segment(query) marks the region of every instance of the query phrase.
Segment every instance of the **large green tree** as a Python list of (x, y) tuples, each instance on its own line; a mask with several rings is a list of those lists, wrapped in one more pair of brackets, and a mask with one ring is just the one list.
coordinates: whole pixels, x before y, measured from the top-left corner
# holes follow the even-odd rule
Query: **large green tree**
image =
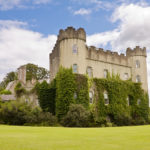
[(44, 79), (48, 79), (49, 77), (49, 71), (42, 67), (38, 67), (37, 65), (31, 64), (30, 63), (26, 65), (26, 80), (32, 80), (32, 78), (39, 80)]

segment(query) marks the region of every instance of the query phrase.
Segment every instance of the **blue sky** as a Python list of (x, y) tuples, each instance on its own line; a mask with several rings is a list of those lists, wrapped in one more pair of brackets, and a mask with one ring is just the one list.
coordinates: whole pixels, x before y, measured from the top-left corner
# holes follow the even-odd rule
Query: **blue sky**
[[(24, 1), (17, 4), (11, 7), (9, 3), (8, 7), (1, 5), (0, 19), (3, 20), (15, 20), (23, 22), (28, 22), (29, 25), (28, 28), (34, 31), (40, 32), (44, 34), (44, 35), (53, 34), (57, 34), (59, 29), (61, 28), (65, 28), (68, 26), (73, 26), (77, 28), (80, 27), (84, 27), (87, 33), (87, 34), (91, 34), (99, 32), (103, 32), (114, 28), (116, 24), (112, 24), (110, 21), (110, 17), (115, 6), (112, 6), (111, 3), (114, 5), (115, 2), (117, 7), (120, 3), (112, 0), (113, 1), (108, 1), (109, 5), (105, 6), (107, 4), (101, 4), (102, 9), (98, 7), (96, 1), (88, 0), (80, 0), (82, 1), (74, 0), (48, 0), (44, 3), (42, 3), (42, 0), (41, 1), (41, 3), (35, 4), (33, 0), (28, 1)], [(4, 2), (9, 0), (6, 0), (2, 3), (6, 3)], [(77, 11), (82, 10), (79, 12)], [(102, 2), (103, 3), (107, 1)]]
[(57, 35), (60, 29), (64, 29), (68, 27), (68, 26), (72, 26), (76, 28), (83, 27), (87, 34), (87, 44), (92, 45), (106, 49), (110, 49), (110, 50), (124, 53), (127, 47), (133, 48), (137, 45), (143, 47), (147, 47), (148, 58), (147, 59), (148, 68), (149, 84), (150, 84), (150, 0), (0, 0), (0, 80), (10, 71), (14, 71), (21, 65), (28, 63), (34, 63), (44, 67), (49, 68), (49, 55), (56, 41)]

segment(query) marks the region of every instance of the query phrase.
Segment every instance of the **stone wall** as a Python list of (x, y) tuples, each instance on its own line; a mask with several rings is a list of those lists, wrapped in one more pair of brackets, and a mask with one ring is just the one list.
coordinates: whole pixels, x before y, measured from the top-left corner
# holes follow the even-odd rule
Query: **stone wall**
[[(113, 52), (108, 50), (106, 51), (101, 48), (97, 48), (93, 46), (88, 47), (86, 44), (86, 34), (83, 28), (78, 28), (80, 29), (76, 30), (72, 27), (69, 27), (65, 30), (60, 30), (56, 44), (51, 54), (50, 55), (50, 80), (53, 80), (61, 65), (62, 66), (68, 68), (72, 67), (75, 63), (77, 65), (78, 73), (81, 74), (86, 74), (87, 72), (87, 67), (92, 67), (93, 77), (102, 78), (104, 78), (104, 70), (108, 70), (108, 72), (118, 74), (120, 74), (121, 79), (125, 80), (125, 76), (127, 73), (128, 77), (128, 78), (132, 78), (133, 81), (136, 82), (136, 78), (138, 74), (141, 78), (142, 88), (146, 91), (148, 90), (147, 77), (147, 73), (146, 52), (146, 48), (141, 48), (138, 46), (132, 50), (131, 48), (127, 48), (126, 53), (127, 54), (118, 54), (117, 52)], [(140, 68), (136, 68), (136, 63), (137, 59), (140, 63)], [(77, 47), (77, 51), (75, 54), (73, 51), (73, 46), (76, 45)]]

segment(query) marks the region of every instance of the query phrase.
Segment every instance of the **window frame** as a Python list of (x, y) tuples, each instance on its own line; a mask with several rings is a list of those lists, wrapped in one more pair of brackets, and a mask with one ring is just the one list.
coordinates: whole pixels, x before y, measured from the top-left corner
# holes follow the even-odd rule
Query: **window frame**
[(140, 75), (136, 75), (136, 83), (141, 83), (141, 76)]
[[(73, 67), (73, 74), (74, 73), (78, 73), (78, 65), (77, 64), (73, 64), (72, 69)], [(74, 68), (75, 67), (76, 65), (76, 68)], [(76, 69), (76, 72), (75, 70)]]
[(78, 49), (77, 44), (73, 44), (72, 48), (72, 52), (73, 54), (77, 54), (78, 53)]
[(103, 94), (104, 98), (104, 101), (105, 105), (109, 105), (109, 99), (108, 94), (105, 90)]
[[(89, 103), (92, 104), (93, 104), (93, 95), (94, 97), (93, 91), (89, 91)], [(90, 95), (91, 92), (91, 97)]]
[[(86, 70), (87, 75), (91, 78), (92, 76), (93, 78), (93, 71), (92, 67), (88, 66)], [(91, 72), (88, 71), (90, 68)], [(89, 75), (89, 73), (90, 73), (90, 74)]]
[(136, 60), (136, 68), (140, 68), (140, 61), (138, 60)]
[[(108, 70), (106, 69), (104, 69), (104, 78), (107, 78), (108, 74)], [(105, 73), (106, 73), (106, 74), (105, 75)]]

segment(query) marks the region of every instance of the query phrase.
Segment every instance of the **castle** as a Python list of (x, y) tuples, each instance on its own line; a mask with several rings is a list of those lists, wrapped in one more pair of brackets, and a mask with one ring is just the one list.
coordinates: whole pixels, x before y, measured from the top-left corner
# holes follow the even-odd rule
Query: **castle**
[(89, 77), (106, 78), (109, 71), (110, 74), (114, 73), (115, 74), (119, 74), (121, 79), (123, 80), (127, 80), (131, 78), (133, 82), (140, 82), (142, 83), (142, 87), (147, 93), (148, 89), (147, 74), (147, 69), (146, 56), (147, 58), (146, 48), (141, 48), (138, 46), (132, 50), (131, 48), (127, 48), (126, 53), (126, 55), (122, 54), (119, 55), (117, 52), (112, 52), (108, 50), (106, 51), (101, 48), (96, 48), (93, 46), (88, 47), (86, 44), (86, 34), (83, 28), (75, 29), (72, 27), (68, 27), (68, 28), (64, 30), (60, 29), (58, 37), (56, 43), (49, 58), (50, 58), (50, 78), (51, 82), (55, 77), (58, 71), (60, 66), (62, 66), (66, 68), (68, 68), (72, 67), (74, 73), (83, 74), (88, 74)]

